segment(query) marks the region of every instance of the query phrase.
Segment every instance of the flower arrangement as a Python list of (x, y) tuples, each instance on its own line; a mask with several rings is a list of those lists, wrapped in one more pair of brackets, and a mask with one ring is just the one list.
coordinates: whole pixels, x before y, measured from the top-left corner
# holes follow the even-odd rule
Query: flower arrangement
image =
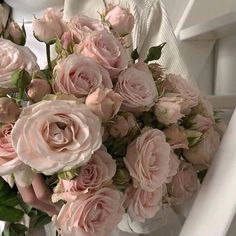
[[(0, 123), (0, 174), (5, 179), (10, 179), (23, 186), (30, 184), (35, 173), (42, 173), (53, 191), (52, 201), (61, 207), (58, 215), (53, 216), (53, 221), (60, 234), (64, 236), (85, 235), (107, 236), (119, 223), (125, 213), (132, 221), (143, 222), (154, 217), (166, 204), (171, 207), (189, 200), (196, 194), (203, 176), (210, 164), (220, 142), (220, 136), (218, 122), (215, 118), (212, 108), (192, 83), (178, 75), (166, 74), (164, 69), (157, 62), (166, 43), (150, 48), (146, 58), (140, 58), (136, 48), (129, 57), (124, 39), (129, 36), (135, 23), (133, 15), (128, 10), (119, 6), (109, 5), (105, 11), (101, 13), (101, 21), (77, 14), (68, 22), (63, 21), (61, 13), (48, 9), (42, 18), (33, 20), (34, 37), (46, 44), (48, 63), (47, 69), (40, 69), (37, 64), (36, 57), (29, 48), (25, 47), (25, 31), (14, 22), (10, 22), (5, 29), (0, 22), (1, 33), (0, 44)], [(24, 209), (22, 205), (13, 211), (15, 217), (11, 222), (20, 221)], [(11, 191), (1, 178), (0, 187), (0, 198), (5, 196), (3, 190)], [(54, 44), (58, 55), (51, 61), (50, 48)], [(17, 201), (4, 207), (12, 210), (18, 203)], [(0, 213), (1, 219), (9, 221), (5, 218)]]

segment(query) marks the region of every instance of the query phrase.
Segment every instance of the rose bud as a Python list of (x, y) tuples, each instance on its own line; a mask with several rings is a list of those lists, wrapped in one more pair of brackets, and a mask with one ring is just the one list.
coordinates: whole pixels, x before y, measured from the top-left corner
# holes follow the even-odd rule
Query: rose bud
[(88, 96), (85, 103), (90, 109), (90, 110), (104, 121), (107, 121), (115, 116), (118, 112), (120, 108), (122, 101), (122, 97), (117, 93), (116, 93), (111, 89), (107, 89), (106, 87), (103, 91), (103, 89), (98, 88), (97, 90), (89, 95)]
[(0, 122), (3, 123), (8, 123), (15, 122), (21, 111), (20, 112), (20, 108), (19, 108), (14, 100), (7, 97), (1, 97), (0, 100)]
[(51, 93), (51, 89), (49, 84), (46, 80), (42, 79), (33, 79), (27, 88), (27, 94), (31, 100), (35, 102), (39, 102), (44, 96)]
[(149, 69), (151, 72), (153, 76), (154, 80), (161, 78), (164, 76), (163, 68), (157, 63), (152, 63), (148, 65)]
[(11, 21), (7, 27), (6, 31), (4, 33), (4, 38), (11, 40), (13, 43), (24, 46), (26, 41), (26, 36), (24, 32), (16, 22), (12, 21), (12, 23)]
[(53, 9), (50, 8), (45, 11), (43, 16), (41, 19), (37, 19), (33, 20), (32, 24), (35, 37), (40, 41), (47, 43), (51, 43), (51, 42), (55, 41), (56, 38), (60, 38), (64, 32), (65, 30), (65, 26), (63, 22), (62, 21), (62, 14), (59, 12), (53, 10)]
[(63, 49), (68, 50), (73, 49), (73, 37), (71, 32), (64, 32), (61, 38), (61, 45)]
[(131, 33), (132, 30), (134, 26), (135, 20), (133, 15), (132, 15), (128, 9), (123, 8), (119, 6), (114, 6), (110, 4), (106, 13), (105, 18), (110, 24), (113, 31), (114, 30), (116, 32), (121, 36), (125, 36), (127, 34)]

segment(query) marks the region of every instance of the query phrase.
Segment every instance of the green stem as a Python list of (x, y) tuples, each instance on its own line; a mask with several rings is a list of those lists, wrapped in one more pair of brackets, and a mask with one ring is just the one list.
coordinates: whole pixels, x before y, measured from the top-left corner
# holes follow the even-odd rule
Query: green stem
[(52, 71), (52, 67), (50, 55), (50, 44), (46, 43), (46, 50), (47, 58), (48, 68), (51, 72)]

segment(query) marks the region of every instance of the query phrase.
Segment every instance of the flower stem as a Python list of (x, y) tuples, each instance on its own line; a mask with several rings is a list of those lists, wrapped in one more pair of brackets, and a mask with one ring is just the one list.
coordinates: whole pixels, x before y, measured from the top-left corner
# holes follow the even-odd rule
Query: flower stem
[(50, 44), (46, 43), (46, 50), (47, 58), (48, 68), (51, 72), (52, 71), (52, 67), (50, 55)]

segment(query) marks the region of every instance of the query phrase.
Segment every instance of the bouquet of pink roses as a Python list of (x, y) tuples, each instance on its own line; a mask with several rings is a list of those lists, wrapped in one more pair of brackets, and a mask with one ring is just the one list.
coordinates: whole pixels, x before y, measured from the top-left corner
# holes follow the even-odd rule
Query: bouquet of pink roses
[[(200, 183), (219, 145), (220, 137), (212, 108), (200, 94), (197, 88), (179, 75), (166, 74), (164, 68), (156, 62), (160, 57), (165, 43), (155, 47), (151, 47), (146, 58), (140, 58), (137, 48), (128, 56), (126, 41), (135, 23), (133, 15), (126, 9), (117, 6), (109, 5), (107, 9), (101, 13), (101, 21), (77, 14), (68, 22), (64, 22), (60, 13), (48, 8), (42, 19), (35, 19), (33, 25), (35, 37), (46, 44), (48, 63), (48, 68), (40, 70), (33, 53), (25, 45), (25, 32), (14, 22), (9, 23), (7, 27), (2, 29), (0, 41), (0, 123), (0, 175), (5, 178), (11, 176), (20, 185), (29, 184), (35, 173), (42, 173), (53, 190), (52, 201), (61, 206), (59, 214), (53, 217), (53, 222), (62, 236), (86, 235), (107, 236), (119, 223), (125, 213), (132, 221), (143, 222), (154, 217), (166, 204), (171, 207), (187, 201), (198, 191)], [(54, 43), (57, 55), (51, 61), (50, 48)]]

